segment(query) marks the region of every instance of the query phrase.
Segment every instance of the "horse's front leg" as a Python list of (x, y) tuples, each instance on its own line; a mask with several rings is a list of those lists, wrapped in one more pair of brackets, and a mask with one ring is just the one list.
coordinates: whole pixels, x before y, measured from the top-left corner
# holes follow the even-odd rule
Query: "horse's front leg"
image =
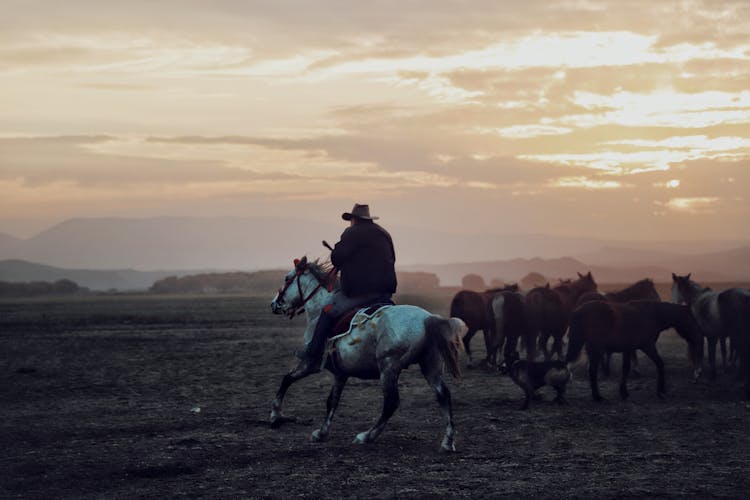
[(353, 443), (361, 444), (370, 443), (376, 440), (384, 428), (387, 422), (397, 409), (400, 403), (400, 398), (398, 388), (398, 379), (401, 369), (400, 362), (396, 359), (391, 359), (382, 364), (380, 368), (381, 372), (380, 378), (384, 397), (382, 411), (380, 416), (376, 423), (367, 431), (357, 434)]
[(344, 375), (336, 375), (327, 400), (327, 413), (323, 424), (320, 429), (316, 430), (312, 433), (311, 439), (316, 442), (322, 442), (328, 439), (333, 418), (341, 397), (345, 385), (348, 379), (348, 377)]
[(550, 334), (542, 331), (539, 335), (538, 342), (538, 347), (540, 351), (544, 357), (544, 361), (549, 361), (550, 357), (551, 357), (550, 353), (548, 349), (548, 342)]
[(564, 359), (563, 352), (563, 338), (565, 334), (565, 329), (561, 332), (556, 332), (553, 336), (553, 343), (552, 352), (557, 355), (557, 359), (561, 360)]
[(624, 351), (622, 354), (622, 369), (620, 387), (620, 391), (621, 399), (626, 400), (629, 395), (627, 388), (627, 379), (630, 371), (631, 363), (631, 359), (632, 351)]
[(592, 349), (589, 353), (589, 368), (588, 366), (590, 384), (592, 395), (592, 399), (596, 402), (601, 402), (605, 399), (601, 396), (598, 385), (598, 371), (602, 355), (602, 351), (599, 349)]
[(712, 381), (716, 380), (717, 373), (716, 370), (716, 349), (717, 337), (706, 337), (708, 346), (708, 353), (710, 370), (709, 377)]
[(722, 335), (719, 339), (720, 348), (722, 360), (722, 371), (727, 374), (727, 355), (726, 340), (726, 336)]
[(285, 423), (295, 421), (295, 417), (288, 417), (282, 414), (282, 409), (283, 401), (288, 388), (294, 383), (304, 378), (313, 373), (316, 373), (308, 363), (300, 362), (297, 366), (288, 372), (283, 378), (274, 400), (272, 404), (272, 408), (270, 418), (270, 424), (272, 428), (276, 428)]

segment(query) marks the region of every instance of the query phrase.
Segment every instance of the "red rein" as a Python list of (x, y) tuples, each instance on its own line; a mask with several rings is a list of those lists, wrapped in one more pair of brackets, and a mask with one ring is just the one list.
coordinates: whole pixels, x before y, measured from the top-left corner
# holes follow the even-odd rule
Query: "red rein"
[[(291, 280), (286, 283), (284, 287), (279, 289), (278, 294), (279, 298), (283, 297), (286, 292), (293, 282), (297, 281), (298, 293), (300, 298), (304, 297), (299, 277), (305, 273), (306, 269), (297, 267), (299, 260), (295, 258), (295, 275)], [(303, 299), (300, 305), (292, 309), (287, 313), (290, 319), (304, 311), (304, 306), (315, 294), (319, 289), (323, 287), (324, 282), (319, 280), (317, 285), (310, 293), (307, 297)], [(328, 274), (326, 282), (326, 288), (329, 292), (332, 291), (335, 283), (335, 276), (337, 272), (337, 268), (332, 268)]]

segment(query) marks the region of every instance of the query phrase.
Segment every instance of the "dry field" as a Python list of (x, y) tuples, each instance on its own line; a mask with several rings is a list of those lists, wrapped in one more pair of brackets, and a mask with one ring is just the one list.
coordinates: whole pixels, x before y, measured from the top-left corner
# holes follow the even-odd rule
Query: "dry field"
[[(285, 409), (299, 420), (275, 431), (267, 425), (270, 402), (301, 341), (302, 321), (270, 315), (270, 297), (223, 296), (177, 297), (126, 295), (59, 299), (0, 301), (0, 498), (275, 497), (452, 498), (750, 497), (750, 407), (730, 374), (721, 374), (718, 382), (691, 383), (685, 343), (671, 331), (663, 333), (658, 345), (666, 364), (668, 396), (662, 401), (656, 397), (654, 367), (642, 356), (641, 378), (630, 381), (630, 400), (620, 402), (615, 380), (601, 382), (606, 403), (594, 404), (582, 370), (569, 385), (568, 406), (556, 406), (545, 388), (529, 412), (517, 410), (522, 394), (507, 378), (485, 369), (465, 370), (462, 381), (450, 380), (458, 429), (456, 454), (437, 453), (444, 428), (433, 395), (416, 368), (404, 372), (401, 381), (401, 406), (377, 443), (365, 446), (351, 444), (355, 434), (369, 427), (380, 410), (380, 391), (376, 382), (352, 380), (346, 388), (329, 443), (313, 444), (308, 437), (322, 419), (331, 376), (324, 372), (291, 388)], [(444, 315), (450, 295), (400, 296), (399, 303), (418, 303)], [(481, 334), (472, 345), (482, 354)]]

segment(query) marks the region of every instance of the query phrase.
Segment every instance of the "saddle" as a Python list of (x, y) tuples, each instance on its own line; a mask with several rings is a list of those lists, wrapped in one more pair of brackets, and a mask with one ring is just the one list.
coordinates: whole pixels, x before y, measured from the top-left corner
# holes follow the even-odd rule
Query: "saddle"
[(352, 322), (355, 316), (360, 312), (367, 316), (368, 319), (372, 317), (378, 310), (385, 306), (389, 306), (394, 305), (394, 302), (390, 301), (388, 302), (376, 303), (364, 307), (358, 306), (346, 312), (339, 317), (331, 333), (331, 337), (342, 335), (350, 331), (352, 326)]

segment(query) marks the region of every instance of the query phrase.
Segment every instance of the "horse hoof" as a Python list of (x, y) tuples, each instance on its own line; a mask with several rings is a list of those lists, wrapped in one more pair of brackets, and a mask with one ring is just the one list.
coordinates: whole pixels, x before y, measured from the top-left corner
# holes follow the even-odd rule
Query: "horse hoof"
[(355, 439), (353, 441), (354, 444), (358, 444), (362, 445), (368, 443), (367, 439), (366, 438), (366, 433), (361, 433), (356, 435)]
[(272, 415), (269, 422), (272, 429), (278, 429), (282, 424), (296, 421), (296, 417), (289, 417), (281, 415)]
[(314, 431), (313, 431), (311, 435), (311, 441), (316, 442), (324, 442), (328, 440), (328, 434), (326, 433), (322, 433), (319, 429)]
[(454, 444), (446, 445), (448, 444), (443, 444), (440, 449), (440, 453), (455, 453), (456, 449)]

